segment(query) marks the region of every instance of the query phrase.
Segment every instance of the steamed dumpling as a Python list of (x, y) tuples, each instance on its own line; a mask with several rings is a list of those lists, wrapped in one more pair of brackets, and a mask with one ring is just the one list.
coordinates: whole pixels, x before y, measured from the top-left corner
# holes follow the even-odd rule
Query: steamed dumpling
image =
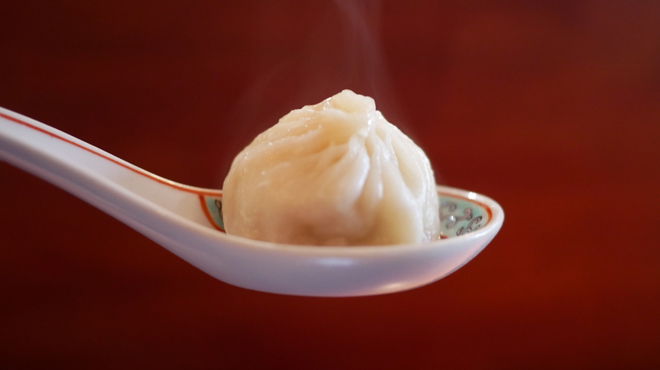
[(223, 213), (226, 231), (232, 234), (254, 239), (280, 243), (312, 245), (380, 245), (423, 242), (436, 239), (439, 233), (438, 197), (433, 171), (425, 154), (414, 142), (388, 121), (376, 109), (374, 99), (345, 90), (318, 104), (297, 109), (282, 117), (278, 123), (259, 135), (236, 157), (224, 182)]

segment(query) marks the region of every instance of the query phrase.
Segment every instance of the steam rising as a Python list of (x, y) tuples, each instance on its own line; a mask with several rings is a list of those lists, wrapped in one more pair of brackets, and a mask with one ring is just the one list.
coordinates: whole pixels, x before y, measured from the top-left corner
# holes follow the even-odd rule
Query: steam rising
[(332, 3), (306, 5), (300, 3), (303, 8), (296, 11), (302, 15), (306, 15), (300, 24), (282, 26), (273, 21), (279, 8), (258, 7), (255, 17), (255, 23), (252, 27), (258, 31), (255, 39), (250, 78), (246, 89), (240, 93), (235, 114), (237, 126), (245, 127), (254, 135), (275, 123), (283, 115), (295, 107), (318, 102), (344, 89), (349, 89), (373, 97), (387, 117), (398, 124), (398, 110), (389, 81), (380, 36), (381, 2), (372, 0), (336, 0)]
[(366, 94), (372, 96), (382, 105), (387, 99), (391, 87), (388, 81), (381, 41), (379, 36), (382, 7), (380, 1), (368, 0), (360, 0), (356, 1), (346, 0), (334, 0), (340, 12), (344, 33), (345, 31), (346, 62), (349, 67), (348, 76), (348, 84), (355, 84), (360, 88), (364, 89)]

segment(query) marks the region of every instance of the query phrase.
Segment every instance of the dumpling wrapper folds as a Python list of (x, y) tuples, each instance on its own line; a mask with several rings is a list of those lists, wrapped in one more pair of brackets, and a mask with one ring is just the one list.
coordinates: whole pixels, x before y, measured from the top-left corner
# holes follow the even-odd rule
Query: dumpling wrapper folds
[(438, 197), (434, 175), (428, 157), (412, 140), (385, 119), (376, 108), (374, 99), (345, 90), (317, 104), (291, 111), (276, 124), (259, 135), (235, 158), (223, 186), (223, 214), (226, 232), (252, 239), (289, 244), (326, 246), (407, 244), (435, 240), (439, 233), (439, 218)]

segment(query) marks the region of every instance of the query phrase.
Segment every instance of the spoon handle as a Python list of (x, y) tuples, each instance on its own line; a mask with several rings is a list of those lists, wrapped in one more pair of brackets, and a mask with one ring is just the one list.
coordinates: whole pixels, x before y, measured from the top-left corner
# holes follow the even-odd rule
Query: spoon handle
[(199, 210), (199, 197), (203, 195), (217, 195), (220, 191), (198, 188), (177, 183), (146, 171), (96, 147), (52, 127), (19, 114), (0, 107), (0, 159), (25, 170), (67, 191), (132, 226), (139, 220), (138, 214), (145, 215), (157, 213), (166, 210), (185, 216), (201, 223), (207, 223), (205, 217)]

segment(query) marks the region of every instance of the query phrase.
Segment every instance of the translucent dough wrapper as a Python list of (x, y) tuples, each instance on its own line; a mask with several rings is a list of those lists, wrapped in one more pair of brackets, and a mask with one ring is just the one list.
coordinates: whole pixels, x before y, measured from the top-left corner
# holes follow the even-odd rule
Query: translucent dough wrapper
[(439, 219), (438, 198), (434, 175), (427, 156), (414, 142), (388, 121), (376, 109), (373, 99), (346, 90), (318, 104), (297, 109), (282, 117), (278, 123), (259, 135), (236, 157), (224, 182), (223, 210), (226, 232), (239, 236), (278, 243), (310, 245), (384, 245), (422, 242), (436, 239), (439, 233)]

